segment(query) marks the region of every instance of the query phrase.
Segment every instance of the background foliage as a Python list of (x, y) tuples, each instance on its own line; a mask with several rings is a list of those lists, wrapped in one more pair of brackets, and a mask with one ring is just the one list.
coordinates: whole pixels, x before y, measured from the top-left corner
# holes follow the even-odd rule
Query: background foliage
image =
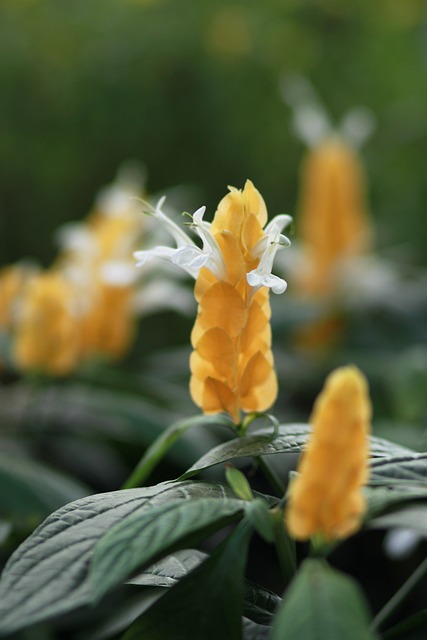
[(378, 126), (364, 153), (371, 188), (370, 199), (382, 245), (395, 245), (409, 259), (424, 263), (427, 231), (423, 207), (426, 191), (422, 168), (427, 146), (426, 11), (423, 0), (380, 0), (374, 4), (366, 0), (345, 4), (332, 0), (241, 2), (174, 0), (78, 0), (58, 3), (53, 0), (3, 0), (0, 10), (0, 77), (2, 88), (0, 161), (2, 218), (0, 255), (5, 262), (36, 253), (44, 262), (52, 257), (52, 232), (60, 222), (84, 216), (98, 188), (111, 180), (119, 163), (133, 157), (147, 163), (150, 191), (182, 183), (197, 186), (196, 206), (204, 202), (211, 212), (228, 184), (241, 185), (246, 176), (253, 178), (269, 204), (270, 211), (296, 212), (298, 166), (303, 148), (289, 131), (290, 113), (279, 94), (282, 75), (300, 73), (312, 80), (335, 119), (360, 103), (373, 110)]

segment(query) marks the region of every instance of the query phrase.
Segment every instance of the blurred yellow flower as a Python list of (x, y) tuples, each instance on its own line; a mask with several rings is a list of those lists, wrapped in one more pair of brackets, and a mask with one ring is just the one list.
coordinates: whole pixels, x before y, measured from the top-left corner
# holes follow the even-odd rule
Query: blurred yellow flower
[(361, 490), (368, 477), (368, 437), (370, 430), (371, 407), (367, 382), (363, 374), (354, 365), (334, 370), (326, 380), (324, 388), (316, 400), (310, 422), (313, 427), (312, 437), (298, 467), (299, 474), (292, 482), (289, 491), (289, 500), (285, 518), (290, 535), (296, 539), (303, 541), (317, 536), (327, 542), (347, 537), (359, 529), (366, 504)]
[(28, 286), (25, 295), (21, 300), (18, 316), (15, 326), (15, 332), (13, 346), (13, 359), (19, 369), (39, 371), (51, 375), (65, 375), (75, 368), (80, 358), (80, 329), (75, 288), (61, 273), (54, 271), (39, 274)]
[(18, 264), (5, 267), (0, 271), (0, 331), (10, 331), (13, 325), (17, 303), (20, 296), (23, 292), (26, 285), (36, 273), (36, 269), (23, 265)]
[(371, 236), (371, 229), (366, 209), (364, 177), (361, 165), (355, 151), (340, 136), (332, 136), (320, 142), (310, 151), (303, 167), (301, 186), (301, 198), (299, 214), (297, 219), (299, 240), (304, 254), (304, 262), (297, 277), (296, 288), (298, 294), (318, 297), (328, 295), (334, 292), (342, 264), (349, 258), (362, 253), (368, 248)]
[(280, 231), (292, 220), (288, 215), (278, 215), (267, 224), (267, 211), (263, 199), (249, 179), (242, 192), (232, 187), (220, 203), (212, 223), (203, 220), (205, 207), (198, 209), (192, 216), (192, 227), (202, 240), (202, 248), (198, 247), (185, 232), (162, 212), (163, 199), (151, 214), (168, 229), (176, 241), (177, 247), (159, 246), (147, 251), (135, 252), (140, 267), (153, 257), (166, 259), (183, 268), (196, 279), (195, 296), (199, 306), (198, 314), (191, 338), (194, 349), (190, 362), (191, 371), (190, 392), (195, 403), (207, 414), (227, 412), (238, 425), (241, 411), (252, 412), (268, 410), (277, 397), (277, 383), (271, 347), (269, 288), (275, 293), (283, 293), (287, 283), (271, 273), (276, 250), (291, 243)]
[(61, 234), (63, 250), (58, 260), (58, 267), (74, 282), (79, 285), (83, 310), (81, 321), (81, 353), (83, 359), (95, 356), (104, 356), (115, 359), (120, 357), (127, 351), (134, 337), (135, 321), (135, 311), (133, 303), (136, 275), (132, 256), (135, 245), (141, 234), (142, 228), (142, 219), (136, 199), (136, 187), (125, 186), (119, 181), (103, 190), (98, 198), (94, 208), (84, 223), (66, 227)]

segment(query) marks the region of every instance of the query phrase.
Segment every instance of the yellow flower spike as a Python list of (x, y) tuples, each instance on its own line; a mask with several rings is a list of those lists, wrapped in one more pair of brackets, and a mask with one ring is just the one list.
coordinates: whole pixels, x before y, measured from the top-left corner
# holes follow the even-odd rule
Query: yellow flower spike
[(335, 288), (339, 264), (351, 257), (363, 253), (368, 247), (371, 236), (371, 229), (366, 209), (364, 176), (361, 165), (356, 153), (344, 139), (337, 136), (331, 136), (320, 143), (311, 150), (303, 167), (301, 186), (301, 199), (299, 215), (297, 220), (300, 240), (307, 259), (307, 266), (301, 272), (297, 288), (300, 294), (319, 296), (331, 294)]
[(195, 296), (198, 303), (198, 313), (191, 337), (194, 350), (190, 359), (191, 376), (190, 393), (195, 403), (207, 414), (227, 412), (238, 425), (241, 420), (241, 412), (264, 412), (274, 403), (277, 393), (277, 383), (271, 346), (269, 289), (281, 294), (286, 288), (286, 282), (271, 273), (276, 250), (291, 243), (280, 231), (292, 220), (288, 215), (277, 215), (268, 225), (265, 201), (249, 179), (242, 191), (233, 188), (221, 201), (211, 224), (203, 220), (204, 206), (194, 213), (192, 227), (202, 240), (202, 248), (198, 247), (182, 230), (162, 213), (162, 199), (151, 214), (167, 227), (177, 244), (175, 249), (165, 246), (134, 253), (140, 267), (149, 259), (155, 257), (166, 259), (183, 268), (196, 279)]
[(15, 329), (15, 336), (13, 348), (13, 358), (18, 369), (39, 371), (51, 375), (66, 375), (75, 368), (79, 361), (80, 355), (80, 331), (79, 318), (75, 306), (76, 300), (74, 287), (59, 272), (51, 271), (39, 275), (28, 285), (25, 295), (21, 301), (21, 305)]
[(313, 427), (312, 437), (303, 455), (298, 468), (299, 475), (291, 483), (285, 519), (290, 535), (298, 540), (319, 539), (329, 542), (348, 537), (359, 529), (366, 504), (361, 490), (368, 477), (368, 436), (370, 432), (371, 407), (367, 382), (363, 374), (354, 365), (337, 369), (328, 376), (323, 389), (316, 400), (310, 421)]

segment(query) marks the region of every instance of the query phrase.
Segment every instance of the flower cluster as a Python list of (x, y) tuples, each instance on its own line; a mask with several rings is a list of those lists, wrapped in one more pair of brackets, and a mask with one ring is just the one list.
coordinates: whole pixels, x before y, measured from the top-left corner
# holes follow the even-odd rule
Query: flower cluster
[(132, 251), (141, 232), (142, 222), (138, 205), (132, 197), (138, 195), (138, 189), (121, 179), (100, 193), (93, 210), (83, 223), (66, 225), (59, 233), (61, 252), (52, 266), (44, 271), (36, 268), (19, 265), (4, 268), (0, 275), (0, 333), (10, 343), (9, 354), (12, 365), (22, 371), (36, 371), (55, 376), (66, 375), (87, 359), (96, 356), (117, 358), (126, 351), (132, 340), (135, 314), (133, 306), (135, 291), (135, 273), (132, 257)]
[(198, 313), (191, 337), (194, 350), (191, 356), (191, 376), (190, 389), (193, 400), (207, 415), (226, 411), (237, 425), (241, 418), (241, 411), (249, 412), (266, 411), (276, 399), (277, 383), (271, 348), (269, 289), (278, 294), (286, 290), (286, 282), (271, 272), (276, 251), (291, 244), (281, 231), (292, 219), (287, 215), (278, 215), (267, 224), (267, 212), (264, 200), (249, 179), (242, 191), (232, 188), (219, 204), (212, 223), (204, 221), (205, 208), (200, 208), (193, 214), (191, 226), (201, 239), (201, 248), (177, 225), (162, 212), (162, 200), (151, 213), (169, 230), (176, 243), (176, 247), (162, 246), (150, 250), (136, 252), (135, 256), (140, 267), (153, 257), (164, 258), (181, 267), (196, 279), (195, 296), (198, 303)]

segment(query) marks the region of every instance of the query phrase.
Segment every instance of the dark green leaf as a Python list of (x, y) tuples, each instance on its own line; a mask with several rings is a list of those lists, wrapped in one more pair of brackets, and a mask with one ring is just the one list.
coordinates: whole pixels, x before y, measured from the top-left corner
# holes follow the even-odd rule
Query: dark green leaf
[(411, 501), (427, 499), (427, 487), (411, 486), (397, 484), (390, 486), (369, 486), (364, 488), (364, 492), (367, 498), (368, 506), (367, 512), (365, 518), (368, 521), (391, 507), (396, 507), (401, 504), (406, 504)]
[(255, 622), (264, 625), (272, 624), (273, 616), (282, 601), (282, 599), (276, 594), (246, 579), (245, 584), (245, 593), (244, 597), (245, 601), (245, 608), (244, 613), (246, 617)]
[(273, 517), (268, 507), (268, 504), (263, 500), (259, 499), (255, 499), (246, 506), (246, 516), (251, 521), (252, 525), (259, 535), (268, 542), (273, 542), (275, 538)]
[(246, 502), (237, 499), (210, 497), (206, 490), (202, 498), (199, 493), (194, 492), (191, 484), (186, 488), (188, 500), (174, 501), (133, 514), (123, 519), (106, 534), (96, 547), (91, 570), (92, 590), (96, 600), (111, 588), (121, 583), (136, 569), (179, 547), (191, 545), (241, 516)]
[(127, 581), (128, 584), (143, 586), (164, 587), (169, 587), (173, 586), (180, 580), (191, 572), (202, 562), (208, 557), (208, 554), (202, 552), (195, 549), (182, 549), (161, 559), (157, 562), (149, 566), (146, 570)]
[(422, 537), (427, 537), (427, 503), (423, 504), (415, 503), (400, 508), (389, 513), (384, 514), (374, 518), (367, 525), (372, 528), (408, 528), (418, 532)]
[(152, 487), (120, 491), (90, 496), (67, 505), (51, 515), (15, 552), (5, 568), (0, 586), (0, 634), (8, 632), (91, 603), (92, 597), (89, 580), (89, 565), (96, 544), (110, 528), (129, 514), (151, 510), (159, 505), (187, 500), (190, 495), (196, 497), (205, 496), (221, 500), (232, 493), (228, 488), (204, 482), (173, 483), (168, 482)]
[(425, 486), (427, 478), (427, 453), (409, 453), (400, 455), (373, 460), (371, 466), (371, 472), (370, 483), (385, 485), (392, 483), (410, 484), (421, 485)]
[[(311, 430), (310, 424), (290, 424), (278, 426), (278, 435), (274, 438), (271, 430), (265, 429), (258, 430), (248, 435), (224, 443), (212, 449), (200, 459), (182, 475), (181, 479), (189, 478), (197, 473), (214, 465), (238, 458), (285, 453), (300, 453), (307, 443)], [(410, 450), (380, 438), (371, 437), (371, 456), (376, 457), (411, 454)]]
[(11, 456), (3, 453), (0, 457), (0, 515), (12, 517), (21, 516), (27, 518), (36, 517), (41, 519), (56, 509), (69, 502), (90, 494), (90, 490), (80, 483), (49, 469), (43, 465), (30, 460)]
[(355, 581), (347, 576), (334, 570), (321, 560), (306, 560), (285, 594), (283, 604), (276, 617), (271, 638), (273, 640), (338, 640), (372, 640), (377, 637), (369, 630), (369, 617), (363, 595)]
[[(175, 585), (209, 557), (206, 553), (193, 549), (184, 549), (169, 555), (149, 567), (145, 571), (130, 579), (126, 583), (140, 586), (161, 587), (171, 587)], [(252, 620), (261, 624), (270, 624), (275, 610), (282, 599), (274, 593), (246, 579), (244, 596), (245, 604), (245, 615)]]
[(126, 633), (123, 640), (164, 640), (169, 637), (178, 640), (217, 640), (221, 638), (229, 640), (241, 640), (241, 623), (243, 611), (243, 580), (247, 551), (251, 530), (247, 522), (242, 522), (225, 542), (205, 562), (195, 569), (193, 573), (182, 580), (140, 618)]

